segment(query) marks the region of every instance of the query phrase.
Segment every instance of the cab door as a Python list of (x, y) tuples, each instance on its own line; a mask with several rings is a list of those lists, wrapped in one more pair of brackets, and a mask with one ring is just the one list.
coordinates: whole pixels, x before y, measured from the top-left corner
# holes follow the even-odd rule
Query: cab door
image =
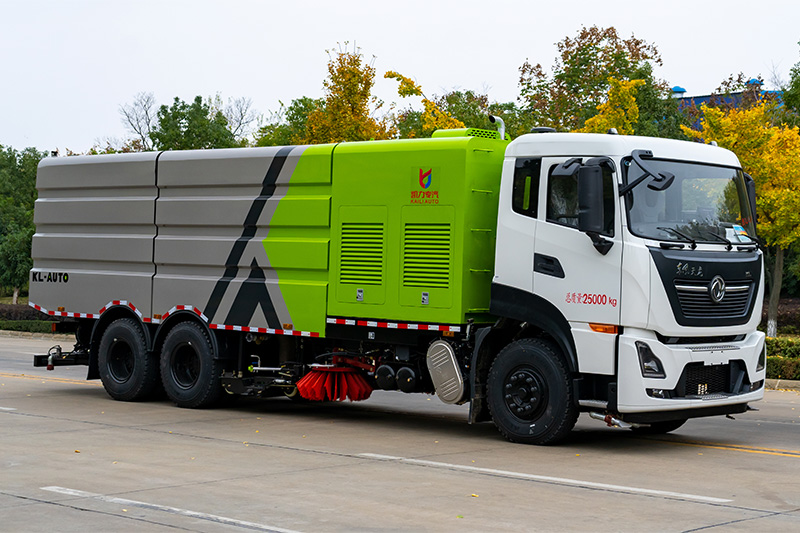
[(553, 169), (569, 158), (543, 158), (541, 172), (539, 219), (534, 246), (533, 285), (535, 294), (552, 303), (575, 328), (587, 330), (588, 323), (619, 325), (620, 309), (621, 264), (623, 250), (615, 172), (611, 163), (603, 165), (604, 227), (601, 238), (613, 243), (606, 255), (599, 253), (589, 236), (578, 230), (578, 175), (566, 176), (553, 176)]
[[(538, 220), (541, 167), (542, 157), (523, 157), (505, 160), (503, 174), (504, 178), (501, 187), (495, 260), (495, 274), (493, 283), (529, 294), (533, 294), (533, 265), (534, 249)], [(497, 301), (496, 293), (493, 297), (493, 303)]]

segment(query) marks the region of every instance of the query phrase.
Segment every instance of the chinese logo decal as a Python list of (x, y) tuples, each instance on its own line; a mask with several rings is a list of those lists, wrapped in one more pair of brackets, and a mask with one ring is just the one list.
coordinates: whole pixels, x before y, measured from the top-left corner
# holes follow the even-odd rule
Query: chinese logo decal
[(430, 186), (432, 181), (432, 169), (430, 169), (426, 172), (423, 172), (423, 169), (419, 169), (419, 179), (420, 187), (427, 190)]
[(703, 277), (703, 266), (696, 267), (688, 263), (680, 262), (677, 265), (676, 276), (695, 277)]
[[(432, 168), (427, 170), (420, 168), (419, 171), (419, 190), (411, 190), (411, 204), (426, 205), (434, 205), (439, 203), (439, 190), (431, 190), (432, 180)], [(417, 188), (414, 185), (412, 189)]]

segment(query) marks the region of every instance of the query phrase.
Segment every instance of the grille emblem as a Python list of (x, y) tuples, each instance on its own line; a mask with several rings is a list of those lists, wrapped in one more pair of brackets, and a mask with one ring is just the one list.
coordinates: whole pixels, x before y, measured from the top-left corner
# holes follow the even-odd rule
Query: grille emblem
[(718, 275), (713, 278), (708, 287), (711, 300), (716, 303), (720, 303), (723, 299), (725, 295), (726, 289), (725, 280), (720, 276)]

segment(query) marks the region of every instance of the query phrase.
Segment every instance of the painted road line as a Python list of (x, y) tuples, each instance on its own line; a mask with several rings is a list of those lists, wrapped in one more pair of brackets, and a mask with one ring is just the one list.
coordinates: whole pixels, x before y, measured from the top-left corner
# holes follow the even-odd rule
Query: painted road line
[(772, 455), (786, 457), (796, 458), (800, 459), (800, 451), (796, 450), (789, 450), (747, 446), (743, 445), (732, 445), (721, 443), (671, 440), (661, 439), (646, 439), (650, 440), (674, 445), (696, 447), (750, 453)]
[(0, 407), (0, 411), (14, 411), (18, 410), (16, 408), (4, 407)]
[(415, 459), (375, 454), (365, 453), (358, 456), (367, 458), (388, 461), (394, 461), (409, 464), (444, 469), (461, 471), (512, 478), (574, 486), (583, 488), (609, 490), (628, 493), (673, 498), (718, 504), (729, 503), (733, 500), (699, 495), (609, 484), (572, 479), (531, 474), (509, 471), (484, 468), (455, 464)]
[(55, 486), (41, 487), (41, 490), (72, 496), (97, 500), (109, 503), (158, 511), (199, 519), (221, 524), (254, 530), (279, 533), (297, 533), (299, 532), (278, 527), (251, 522), (238, 520), (226, 517), (167, 506), (108, 496), (100, 494)]
[(102, 387), (102, 383), (97, 380), (82, 380), (66, 378), (32, 375), (22, 374), (0, 373), (0, 377), (7, 378), (11, 378), (35, 380), (50, 382), (56, 382), (73, 384), (88, 385), (98, 387)]

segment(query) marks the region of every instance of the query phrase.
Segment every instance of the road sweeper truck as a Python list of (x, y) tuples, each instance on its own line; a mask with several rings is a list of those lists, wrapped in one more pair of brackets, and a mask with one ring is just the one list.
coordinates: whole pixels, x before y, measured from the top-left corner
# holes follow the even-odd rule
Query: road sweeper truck
[(178, 407), (206, 408), (226, 393), (325, 400), (366, 399), (374, 389), (434, 394), (448, 404), (470, 403), (469, 422), (492, 421), (507, 439), (544, 445), (564, 439), (582, 411), (609, 424), (646, 432), (668, 432), (691, 418), (744, 412), (763, 396), (766, 351), (758, 326), (765, 278), (754, 223), (754, 185), (731, 152), (711, 145), (633, 136), (537, 132), (507, 142), (498, 130), (438, 130), (431, 138), (263, 148), (155, 152), (46, 159), (39, 165), (29, 305), (51, 316), (64, 317), (58, 327), (75, 329), (76, 347), (35, 357), (38, 366), (88, 364), (88, 379), (100, 379), (112, 399), (143, 400), (161, 388)]

